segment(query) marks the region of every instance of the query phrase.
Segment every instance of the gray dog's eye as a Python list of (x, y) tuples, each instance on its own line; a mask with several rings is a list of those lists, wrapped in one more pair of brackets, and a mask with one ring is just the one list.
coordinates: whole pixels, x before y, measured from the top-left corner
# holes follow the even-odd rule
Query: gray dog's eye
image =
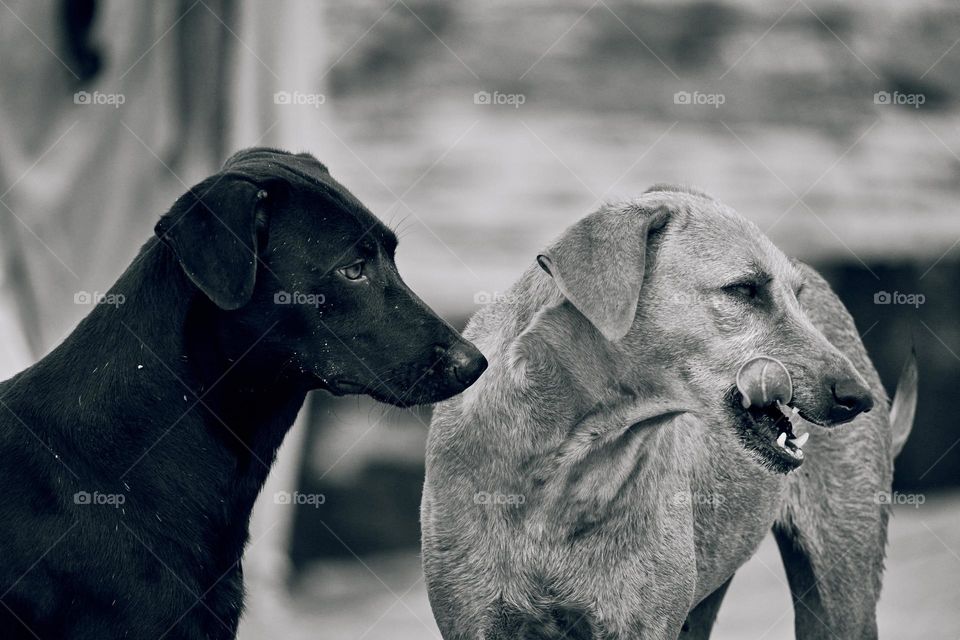
[(360, 279), (363, 277), (364, 263), (363, 261), (359, 261), (350, 265), (337, 269), (337, 272), (344, 277), (349, 280), (355, 281)]
[(725, 287), (724, 290), (731, 294), (748, 299), (753, 299), (757, 297), (759, 290), (758, 284), (752, 283), (737, 283)]

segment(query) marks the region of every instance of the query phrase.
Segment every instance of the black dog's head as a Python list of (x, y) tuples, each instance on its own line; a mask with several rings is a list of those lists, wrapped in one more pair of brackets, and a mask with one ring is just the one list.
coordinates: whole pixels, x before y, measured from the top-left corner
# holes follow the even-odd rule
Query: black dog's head
[(310, 388), (324, 388), (336, 394), (364, 393), (382, 401), (401, 406), (440, 401), (464, 390), (482, 374), (487, 364), (480, 352), (434, 313), (403, 283), (394, 261), (397, 237), (327, 172), (326, 167), (310, 155), (258, 148), (242, 151), (228, 160), (221, 172), (201, 182), (177, 200), (156, 226), (156, 234), (174, 253), (187, 277), (226, 321), (219, 324), (229, 335), (224, 342), (241, 350), (258, 341), (258, 351), (269, 353), (269, 360)]

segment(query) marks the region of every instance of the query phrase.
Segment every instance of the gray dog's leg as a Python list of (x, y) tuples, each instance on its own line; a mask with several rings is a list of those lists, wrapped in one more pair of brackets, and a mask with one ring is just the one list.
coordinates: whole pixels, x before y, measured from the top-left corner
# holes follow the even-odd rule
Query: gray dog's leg
[[(790, 526), (776, 525), (774, 532), (785, 567), (794, 606), (796, 638), (800, 640), (828, 639), (847, 640), (867, 640), (877, 638), (876, 605), (879, 598), (883, 556), (883, 534), (887, 522), (873, 522), (833, 519), (833, 526), (824, 526), (825, 522), (814, 523), (802, 515)], [(865, 533), (872, 533), (875, 539), (863, 540)]]
[(708, 640), (711, 634), (712, 628), (717, 616), (724, 597), (733, 577), (732, 577), (700, 602), (688, 615), (679, 638), (683, 640)]

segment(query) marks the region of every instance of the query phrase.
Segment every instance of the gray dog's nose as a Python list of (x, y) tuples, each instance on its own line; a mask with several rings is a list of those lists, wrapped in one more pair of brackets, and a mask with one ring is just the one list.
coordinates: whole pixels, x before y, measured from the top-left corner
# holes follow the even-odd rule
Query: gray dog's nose
[(833, 406), (830, 410), (829, 415), (830, 421), (836, 423), (848, 422), (861, 413), (870, 411), (875, 403), (869, 390), (853, 379), (849, 378), (844, 378), (833, 382), (831, 386), (833, 397)]
[(477, 380), (487, 367), (487, 361), (481, 353), (472, 345), (468, 343), (459, 343), (447, 350), (448, 365), (457, 380), (464, 385), (468, 386)]

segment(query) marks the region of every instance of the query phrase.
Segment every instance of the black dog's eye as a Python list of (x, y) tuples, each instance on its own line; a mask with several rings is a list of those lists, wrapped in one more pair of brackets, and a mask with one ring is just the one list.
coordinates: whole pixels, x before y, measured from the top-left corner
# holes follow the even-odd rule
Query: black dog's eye
[(359, 280), (364, 277), (363, 273), (364, 269), (364, 261), (359, 261), (347, 266), (337, 269), (338, 273), (347, 279), (353, 281)]

